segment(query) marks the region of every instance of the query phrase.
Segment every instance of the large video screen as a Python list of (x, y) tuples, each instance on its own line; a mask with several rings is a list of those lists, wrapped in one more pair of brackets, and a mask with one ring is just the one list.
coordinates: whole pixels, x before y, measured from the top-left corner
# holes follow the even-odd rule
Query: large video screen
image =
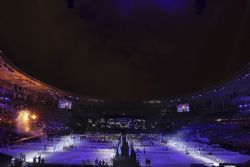
[(63, 109), (71, 109), (72, 107), (72, 102), (64, 99), (60, 99), (58, 104), (58, 108)]
[(187, 103), (183, 104), (181, 104), (177, 105), (177, 112), (190, 112), (190, 105)]

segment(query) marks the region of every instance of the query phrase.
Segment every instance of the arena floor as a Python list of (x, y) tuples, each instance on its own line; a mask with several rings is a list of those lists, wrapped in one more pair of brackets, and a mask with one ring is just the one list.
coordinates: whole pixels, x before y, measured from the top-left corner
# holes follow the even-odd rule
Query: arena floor
[[(140, 162), (142, 166), (146, 166), (146, 159), (150, 159), (151, 161), (151, 166), (160, 167), (190, 167), (190, 164), (203, 164), (209, 166), (213, 166), (211, 165), (218, 166), (220, 162), (221, 163), (243, 163), (249, 160), (250, 160), (250, 156), (246, 155), (243, 155), (236, 152), (226, 151), (228, 150), (219, 151), (213, 150), (196, 152), (194, 151), (189, 151), (189, 154), (186, 154), (186, 147), (180, 144), (181, 143), (172, 144), (174, 143), (163, 144), (159, 142), (155, 142), (153, 146), (149, 146), (143, 147), (145, 146), (140, 146), (140, 143), (136, 142), (134, 142), (138, 144), (134, 148), (140, 151), (138, 153), (140, 160)], [(189, 146), (193, 145), (195, 147), (197, 143), (193, 143), (189, 142), (191, 143), (184, 143)], [(212, 155), (208, 155), (208, 151), (212, 153)], [(145, 149), (145, 154), (144, 152)]]
[[(99, 160), (103, 160), (110, 165), (112, 165), (116, 150), (117, 142), (109, 143), (103, 143), (91, 142), (83, 141), (77, 138), (73, 139), (69, 137), (60, 137), (62, 138), (53, 139), (53, 141), (42, 140), (41, 143), (31, 142), (20, 145), (16, 145), (6, 148), (0, 148), (0, 152), (6, 154), (16, 157), (19, 157), (21, 153), (26, 154), (26, 161), (31, 162), (33, 161), (33, 157), (41, 155), (41, 157), (45, 159), (45, 163), (60, 164), (94, 164), (97, 157)], [(159, 142), (154, 142), (154, 144), (150, 146), (146, 146), (138, 141), (131, 141), (134, 143), (134, 147), (137, 153), (139, 159), (142, 166), (146, 166), (145, 162), (146, 158), (151, 159), (151, 167), (189, 167), (193, 163), (205, 164), (206, 166), (218, 165), (218, 163), (242, 163), (246, 161), (250, 160), (250, 156), (244, 155), (238, 153), (225, 150), (221, 151), (210, 151), (214, 155), (208, 155), (208, 151), (194, 152), (190, 152), (190, 154), (186, 154), (187, 149), (185, 148), (192, 146), (196, 146), (198, 143), (188, 143), (168, 142), (168, 144), (163, 144)], [(72, 144), (77, 147), (63, 150), (63, 146)], [(46, 144), (46, 150), (44, 149)]]
[[(10, 147), (6, 148), (0, 148), (0, 152), (6, 154), (19, 158), (21, 153), (26, 155), (26, 162), (33, 162), (33, 157), (41, 155), (41, 157), (45, 159), (45, 163), (58, 164), (90, 164), (88, 163), (94, 164), (96, 159), (100, 160), (104, 160), (106, 162), (110, 165), (114, 164), (112, 160), (115, 155), (115, 148), (118, 142), (110, 143), (100, 143), (88, 142), (77, 139), (72, 139), (69, 137), (61, 137), (63, 138), (53, 139), (53, 141), (49, 141), (45, 140), (40, 143), (34, 142), (27, 143), (20, 145), (14, 145)], [(71, 148), (63, 151), (63, 146), (68, 145), (74, 144), (77, 148)], [(46, 144), (46, 152), (44, 147)]]

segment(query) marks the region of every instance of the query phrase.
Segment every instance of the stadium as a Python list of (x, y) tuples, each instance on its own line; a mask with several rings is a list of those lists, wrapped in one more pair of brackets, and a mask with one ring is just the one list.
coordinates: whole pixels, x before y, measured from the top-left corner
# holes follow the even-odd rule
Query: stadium
[[(28, 32), (32, 37), (22, 35), (31, 25), (24, 22), (28, 26), (19, 30), (23, 33), (14, 33), (19, 28), (6, 21), (11, 17), (13, 22), (18, 22), (19, 16), (15, 16), (1, 13), (1, 23), (10, 24), (11, 28), (7, 26), (0, 29), (0, 93), (0, 167), (90, 167), (94, 166), (103, 167), (239, 167), (250, 167), (250, 59), (247, 41), (250, 33), (247, 28), (249, 21), (248, 17), (250, 4), (246, 1), (238, 3), (224, 2), (215, 10), (211, 10), (215, 4), (202, 0), (192, 1), (193, 7), (189, 14), (196, 19), (191, 27), (192, 31), (199, 31), (197, 36), (208, 33), (208, 29), (200, 30), (196, 29), (192, 26), (200, 23), (195, 22), (203, 17), (210, 18), (204, 21), (210, 23), (216, 20), (211, 29), (217, 32), (219, 21), (207, 16), (213, 12), (222, 17), (226, 11), (219, 12), (222, 6), (229, 9), (228, 5), (237, 8), (238, 17), (242, 19), (240, 23), (240, 32), (233, 27), (236, 23), (229, 19), (231, 15), (224, 17), (232, 27), (228, 29), (230, 35), (233, 30), (238, 35), (233, 42), (232, 57), (226, 56), (221, 60), (215, 55), (218, 64), (226, 68), (223, 64), (229, 63), (228, 68), (233, 70), (228, 72), (212, 64), (207, 65), (206, 71), (214, 71), (213, 76), (224, 72), (229, 74), (217, 78), (216, 82), (208, 81), (214, 79), (207, 75), (207, 84), (200, 84), (199, 88), (181, 89), (182, 85), (193, 85), (196, 72), (188, 71), (186, 63), (197, 58), (187, 54), (188, 59), (181, 55), (176, 58), (159, 59), (155, 62), (155, 57), (147, 57), (147, 61), (155, 63), (152, 67), (161, 66), (161, 61), (168, 64), (168, 72), (162, 69), (150, 74), (159, 75), (160, 71), (164, 74), (168, 74), (169, 89), (182, 90), (174, 94), (168, 94), (163, 87), (167, 86), (164, 79), (157, 90), (141, 84), (147, 81), (134, 71), (128, 74), (137, 76), (138, 81), (128, 81), (140, 86), (129, 87), (130, 83), (126, 82), (127, 70), (123, 65), (125, 58), (115, 59), (118, 65), (114, 66), (113, 71), (122, 69), (124, 74), (116, 77), (126, 84), (123, 92), (121, 87), (113, 85), (113, 75), (103, 77), (102, 69), (95, 73), (85, 69), (99, 69), (100, 64), (91, 64), (92, 58), (87, 57), (91, 65), (81, 68), (80, 58), (73, 55), (83, 54), (82, 49), (85, 45), (89, 53), (98, 54), (102, 47), (106, 49), (102, 53), (106, 58), (93, 59), (95, 63), (101, 61), (110, 60), (113, 64), (114, 60), (110, 58), (112, 54), (124, 53), (129, 55), (134, 53), (147, 55), (149, 49), (154, 54), (171, 55), (175, 43), (169, 46), (169, 52), (161, 52), (158, 45), (162, 44), (162, 40), (158, 40), (162, 34), (157, 34), (154, 28), (141, 33), (145, 35), (152, 32), (156, 37), (142, 39), (141, 35), (134, 37), (138, 32), (144, 31), (138, 28), (148, 25), (142, 19), (139, 26), (126, 27), (128, 33), (122, 31), (125, 24), (117, 23), (123, 25), (121, 31), (112, 29), (113, 37), (106, 30), (117, 26), (105, 24), (115, 22), (113, 16), (108, 15), (87, 17), (87, 13), (94, 9), (95, 2), (72, 0), (49, 2), (45, 0), (35, 0), (36, 4), (30, 2), (15, 8), (16, 13), (22, 9), (28, 10), (30, 3), (35, 10), (27, 18), (39, 17), (43, 21), (33, 24), (49, 24), (44, 29), (51, 31), (53, 24), (58, 25), (61, 17), (69, 18), (76, 32), (66, 28), (70, 34), (76, 34), (82, 38), (81, 34), (77, 34), (78, 27), (90, 26), (97, 38), (88, 36), (87, 41), (97, 48), (92, 51), (89, 45), (79, 39), (60, 34), (60, 39), (52, 40), (54, 34), (46, 34), (37, 29), (36, 36), (33, 40), (32, 32)], [(114, 5), (125, 22), (134, 23), (129, 15), (138, 16), (139, 20), (145, 16), (137, 13), (147, 13), (151, 3), (138, 7), (139, 1), (133, 2), (129, 1), (117, 5), (114, 1), (110, 2), (97, 10), (110, 10), (107, 5)], [(110, 87), (103, 85), (103, 90), (92, 80), (93, 88), (86, 84), (87, 89), (102, 93), (83, 93), (83, 88), (68, 86), (57, 85), (55, 81), (67, 83), (69, 79), (61, 80), (60, 76), (54, 75), (54, 71), (66, 76), (71, 69), (77, 68), (76, 73), (69, 74), (72, 78), (71, 82), (79, 82), (81, 87), (89, 79), (78, 75), (85, 70), (97, 78), (101, 84), (107, 81)], [(158, 9), (164, 9), (166, 15), (179, 18), (189, 5), (188, 1), (179, 1), (186, 5), (180, 5), (170, 0), (163, 1), (159, 0)], [(50, 57), (57, 54), (65, 59), (62, 70), (50, 67)], [(40, 70), (32, 65), (31, 61), (36, 62), (35, 56), (40, 54), (38, 61), (41, 65), (42, 72), (35, 73)], [(6, 7), (0, 7), (0, 11), (10, 11), (14, 2), (5, 2)], [(196, 51), (199, 55), (210, 51), (202, 49), (201, 45), (210, 43), (198, 41), (196, 48), (201, 48), (202, 52)], [(144, 61), (141, 57), (137, 58), (127, 58), (137, 65)], [(179, 39), (189, 36), (189, 32), (184, 32), (178, 37), (178, 46), (183, 47)], [(68, 47), (68, 43), (60, 43), (61, 39), (66, 39), (72, 43), (69, 47), (68, 52), (62, 47)], [(230, 39), (223, 36), (225, 47), (221, 46), (222, 50), (231, 47), (226, 42)], [(109, 38), (112, 42), (105, 41), (101, 47), (95, 42)], [(104, 32), (99, 31), (95, 26), (99, 27), (104, 25), (108, 27)], [(84, 25), (75, 23), (84, 18), (88, 24)], [(217, 39), (218, 34), (213, 36), (207, 35), (205, 39)], [(133, 48), (134, 42), (139, 39), (136, 43), (142, 50)], [(47, 80), (40, 76), (51, 76), (52, 80)], [(204, 69), (196, 64), (195, 71)], [(76, 47), (78, 43), (82, 43), (78, 53)], [(128, 34), (133, 36), (133, 40), (127, 40)], [(47, 54), (43, 63), (40, 56)], [(28, 64), (18, 62), (19, 59), (28, 62)], [(53, 65), (60, 63), (57, 57)], [(73, 65), (68, 65), (66, 61), (72, 61)], [(48, 11), (60, 12), (54, 15)], [(58, 3), (60, 7), (51, 9)], [(105, 47), (114, 49), (109, 52)], [(218, 50), (216, 41), (214, 50)], [(188, 38), (188, 43), (195, 43)], [(73, 53), (68, 57), (63, 54)], [(245, 58), (238, 58), (241, 53)], [(238, 60), (245, 60), (240, 65)], [(235, 69), (232, 64), (239, 64)], [(101, 24), (95, 25), (93, 20)], [(146, 88), (153, 92), (145, 92)], [(47, 44), (48, 39), (53, 41)], [(149, 79), (154, 81), (154, 76)], [(126, 91), (131, 90), (131, 95)], [(238, 13), (244, 12), (244, 16)], [(108, 97), (105, 88), (110, 95)], [(55, 34), (60, 32), (56, 29)], [(154, 45), (153, 49), (148, 46)], [(173, 32), (178, 34), (183, 32)], [(219, 51), (218, 55), (223, 54)], [(141, 90), (134, 93), (137, 89)]]

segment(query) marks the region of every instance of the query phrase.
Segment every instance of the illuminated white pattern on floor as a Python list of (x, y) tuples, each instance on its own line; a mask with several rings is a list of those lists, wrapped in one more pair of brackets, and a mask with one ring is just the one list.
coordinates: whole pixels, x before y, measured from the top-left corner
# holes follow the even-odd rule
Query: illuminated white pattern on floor
[[(115, 148), (117, 144), (117, 141), (110, 143), (105, 143), (89, 142), (76, 138), (74, 139), (68, 136), (58, 138), (53, 141), (43, 141), (40, 143), (34, 142), (26, 143), (22, 145), (14, 145), (10, 147), (6, 148), (0, 148), (0, 152), (19, 158), (21, 153), (26, 155), (26, 162), (33, 162), (33, 158), (40, 156), (45, 159), (45, 163), (62, 164), (82, 164), (88, 161), (93, 164), (97, 157), (99, 160), (103, 160), (110, 165), (114, 164), (112, 159), (113, 159), (116, 151)], [(63, 146), (68, 146), (73, 144), (77, 148), (71, 148), (63, 151)], [(44, 148), (45, 143), (46, 145), (46, 152)]]

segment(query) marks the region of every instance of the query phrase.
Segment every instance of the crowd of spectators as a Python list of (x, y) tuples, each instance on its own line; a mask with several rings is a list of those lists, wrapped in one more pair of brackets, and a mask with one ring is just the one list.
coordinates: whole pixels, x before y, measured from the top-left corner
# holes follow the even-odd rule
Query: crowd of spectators
[(232, 113), (228, 114), (224, 114), (214, 115), (209, 115), (207, 114), (201, 117), (199, 121), (191, 123), (183, 127), (180, 134), (182, 138), (186, 138), (187, 140), (191, 140), (201, 142), (213, 144), (218, 144), (222, 147), (231, 150), (250, 154), (250, 113)]

